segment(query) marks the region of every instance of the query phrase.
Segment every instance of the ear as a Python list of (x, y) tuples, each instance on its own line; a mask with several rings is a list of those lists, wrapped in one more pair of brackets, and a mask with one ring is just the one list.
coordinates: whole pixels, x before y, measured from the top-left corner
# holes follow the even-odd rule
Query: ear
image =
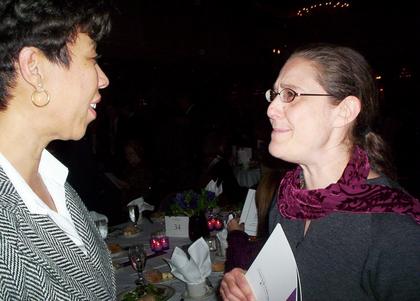
[(350, 124), (351, 123), (355, 120), (360, 112), (361, 108), (361, 104), (360, 99), (354, 96), (348, 96), (341, 101), (337, 108), (338, 112), (338, 113), (335, 119), (334, 124), (335, 127), (343, 127)]
[(18, 61), (19, 70), (23, 79), (29, 84), (33, 86), (36, 90), (37, 85), (39, 84), (42, 77), (40, 72), (41, 68), (41, 62), (44, 57), (42, 53), (38, 48), (32, 47), (25, 47), (21, 49), (19, 54)]

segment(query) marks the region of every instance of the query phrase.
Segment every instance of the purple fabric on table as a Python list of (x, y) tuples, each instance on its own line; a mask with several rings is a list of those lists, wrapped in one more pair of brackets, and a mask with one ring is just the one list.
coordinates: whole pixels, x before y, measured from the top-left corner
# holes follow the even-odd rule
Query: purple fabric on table
[(243, 268), (241, 269), (247, 270), (258, 254), (264, 244), (266, 240), (265, 239), (261, 239), (253, 241), (248, 240), (250, 238), (245, 232), (238, 230), (234, 230), (229, 232), (227, 237), (228, 247), (226, 250), (225, 272), (229, 271), (236, 267)]
[(302, 176), (302, 168), (298, 167), (294, 170), (288, 172), (280, 183), (277, 206), (282, 216), (288, 219), (315, 219), (323, 217), (333, 212), (377, 213), (386, 213), (391, 212), (410, 215), (418, 223), (420, 223), (420, 202), (416, 199), (401, 190), (380, 185), (369, 185), (366, 182), (370, 169), (367, 152), (356, 145), (350, 160), (338, 182), (330, 185), (323, 189), (316, 189), (312, 190), (302, 189), (304, 182)]

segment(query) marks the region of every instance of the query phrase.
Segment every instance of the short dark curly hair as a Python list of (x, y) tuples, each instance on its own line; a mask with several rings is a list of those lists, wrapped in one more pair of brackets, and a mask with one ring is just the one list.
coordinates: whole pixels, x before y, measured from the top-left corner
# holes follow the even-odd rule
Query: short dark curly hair
[(9, 90), (13, 87), (16, 75), (15, 64), (22, 48), (32, 46), (41, 50), (50, 61), (69, 67), (70, 59), (67, 44), (73, 42), (79, 32), (87, 33), (96, 43), (110, 30), (110, 3), (106, 0), (0, 0), (0, 111), (6, 109), (10, 95)]

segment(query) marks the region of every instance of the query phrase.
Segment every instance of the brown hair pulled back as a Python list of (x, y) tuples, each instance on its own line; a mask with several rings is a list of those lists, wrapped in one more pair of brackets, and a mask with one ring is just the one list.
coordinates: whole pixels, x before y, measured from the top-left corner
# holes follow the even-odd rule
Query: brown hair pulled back
[(339, 102), (348, 96), (355, 96), (361, 101), (361, 110), (355, 121), (352, 131), (349, 135), (351, 142), (360, 146), (367, 151), (371, 168), (379, 173), (394, 179), (394, 173), (390, 158), (388, 149), (383, 139), (371, 130), (378, 111), (378, 107), (379, 103), (377, 89), (371, 68), (368, 63), (362, 55), (356, 51), (350, 48), (341, 46), (326, 44), (318, 44), (314, 45), (310, 45), (295, 51), (290, 58), (302, 58), (311, 61), (317, 71), (317, 80), (327, 93), (333, 95)]

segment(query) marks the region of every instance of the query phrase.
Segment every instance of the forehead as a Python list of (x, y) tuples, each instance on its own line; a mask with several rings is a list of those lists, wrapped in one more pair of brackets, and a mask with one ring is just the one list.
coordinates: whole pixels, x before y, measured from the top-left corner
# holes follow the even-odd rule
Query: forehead
[(317, 70), (312, 62), (306, 59), (297, 57), (288, 60), (281, 70), (279, 75), (275, 83), (276, 87), (285, 88), (285, 87), (294, 88), (299, 88), (305, 90), (308, 88), (321, 87), (317, 80), (318, 74)]

